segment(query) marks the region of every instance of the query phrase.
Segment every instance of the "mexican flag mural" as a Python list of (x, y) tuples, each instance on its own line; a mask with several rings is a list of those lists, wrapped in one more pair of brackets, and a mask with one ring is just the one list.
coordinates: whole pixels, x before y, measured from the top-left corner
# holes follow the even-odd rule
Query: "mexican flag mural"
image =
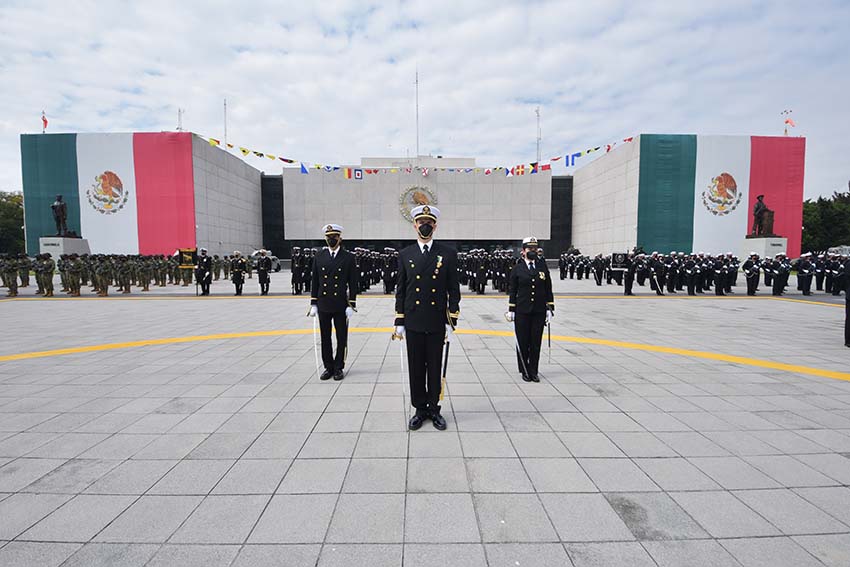
[(52, 236), (56, 232), (50, 207), (57, 195), (62, 194), (68, 210), (67, 228), (71, 231), (98, 244), (96, 253), (129, 254), (172, 254), (176, 248), (195, 247), (195, 217), (191, 133), (113, 133), (107, 134), (41, 134), (21, 136), (21, 144), (27, 247), (29, 254), (37, 254), (39, 236)]
[(764, 201), (775, 214), (774, 233), (788, 239), (788, 256), (795, 257), (800, 255), (805, 151), (805, 139), (785, 137), (666, 135), (643, 134), (635, 141), (640, 144), (637, 225), (637, 244), (642, 245), (647, 252), (656, 251), (667, 253), (672, 251), (739, 254), (744, 237), (752, 231), (752, 210), (758, 195), (764, 195)]

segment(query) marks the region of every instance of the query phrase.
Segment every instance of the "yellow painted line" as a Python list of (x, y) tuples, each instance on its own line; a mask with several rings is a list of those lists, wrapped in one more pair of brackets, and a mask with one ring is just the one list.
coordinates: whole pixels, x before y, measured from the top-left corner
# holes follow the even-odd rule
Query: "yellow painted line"
[[(612, 347), (683, 356), (810, 375), (841, 380), (850, 381), (850, 373), (726, 354), (671, 347), (593, 338), (553, 335), (552, 340), (572, 343)], [(259, 337), (268, 337), (312, 334), (313, 329), (291, 329), (217, 334), (142, 340), (117, 343), (112, 343), (6, 355), (0, 356), (0, 362), (5, 362), (38, 358), (149, 346), (197, 342), (201, 341)], [(512, 331), (457, 329), (457, 335), (472, 335), (512, 337)], [(392, 333), (393, 327), (355, 327), (348, 330), (353, 333)]]
[(839, 303), (832, 303), (801, 299), (797, 299), (781, 297), (769, 297), (769, 299), (777, 301), (784, 301), (798, 303), (819, 305), (823, 306), (836, 307), (843, 308), (844, 306)]

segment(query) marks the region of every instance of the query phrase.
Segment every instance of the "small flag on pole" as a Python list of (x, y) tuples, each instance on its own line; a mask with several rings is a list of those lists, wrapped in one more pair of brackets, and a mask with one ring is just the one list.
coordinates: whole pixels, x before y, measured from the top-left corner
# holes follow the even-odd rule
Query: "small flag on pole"
[(42, 113), (42, 117), (43, 129), (42, 133), (45, 133), (46, 129), (48, 125), (48, 121), (46, 117), (44, 110)]

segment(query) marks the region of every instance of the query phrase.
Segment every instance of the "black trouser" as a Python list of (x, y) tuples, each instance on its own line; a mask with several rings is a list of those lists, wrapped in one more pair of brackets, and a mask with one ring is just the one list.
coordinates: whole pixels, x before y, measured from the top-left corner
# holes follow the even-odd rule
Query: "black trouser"
[(209, 279), (205, 277), (205, 278), (201, 279), (200, 284), (202, 295), (209, 295), (210, 291), (210, 283)]
[(687, 292), (690, 297), (696, 295), (696, 290), (695, 290), (698, 278), (696, 274), (688, 274), (686, 277)]
[(849, 291), (845, 297), (845, 345), (850, 347), (850, 293)]
[(746, 278), (747, 284), (747, 294), (751, 296), (755, 296), (759, 278), (757, 274)]
[[(347, 322), (344, 311), (336, 312), (327, 312), (319, 311), (318, 314), (321, 333), (321, 350), (323, 363), (326, 370), (335, 371), (342, 371), (344, 367), (347, 350)], [(336, 355), (334, 355), (331, 337), (331, 328), (332, 324), (336, 331), (337, 345)]]
[(632, 289), (634, 281), (634, 275), (629, 272), (626, 272), (624, 278), (624, 295), (632, 295)]
[(832, 289), (832, 296), (840, 296), (841, 292), (846, 288), (846, 281), (847, 275), (841, 275), (841, 276), (834, 278)]
[(798, 282), (803, 295), (811, 295), (811, 291), (812, 275), (804, 275), (802, 276), (798, 275)]
[(668, 274), (667, 279), (667, 289), (668, 293), (675, 293), (676, 274)]
[(602, 271), (594, 268), (593, 272), (595, 281), (597, 286), (601, 286), (602, 284)]
[(546, 311), (528, 314), (516, 313), (514, 324), (516, 336), (519, 347), (517, 355), (518, 367), (520, 372), (527, 372), (529, 376), (537, 376), (543, 331), (545, 325)]
[(441, 387), (441, 369), (445, 332), (420, 332), (407, 330), (406, 335), (407, 355), (411, 396), (411, 403), (416, 409), (417, 415), (427, 415), (432, 412), (440, 412), (439, 399)]

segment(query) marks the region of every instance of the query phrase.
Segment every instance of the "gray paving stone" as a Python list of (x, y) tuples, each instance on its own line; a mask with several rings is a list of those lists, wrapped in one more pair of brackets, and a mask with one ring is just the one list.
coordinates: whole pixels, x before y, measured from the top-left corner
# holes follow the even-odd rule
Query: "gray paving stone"
[(776, 488), (781, 487), (779, 483), (738, 457), (702, 457), (689, 459), (692, 464), (696, 466), (724, 488), (729, 490), (744, 489)]
[(846, 487), (825, 487), (823, 488), (808, 488), (794, 489), (794, 492), (819, 508), (845, 524), (850, 525), (850, 488)]
[(677, 492), (669, 494), (679, 505), (713, 537), (718, 538), (731, 537), (749, 537), (781, 535), (777, 529), (728, 492), (712, 491), (704, 492)]
[(65, 463), (66, 459), (37, 459), (21, 458), (16, 459), (0, 468), (0, 491), (7, 492), (15, 492), (20, 490), (42, 477), (46, 474)]
[(248, 543), (322, 543), (331, 520), (338, 494), (281, 495), (274, 495), (248, 538)]
[(292, 459), (299, 455), (307, 457), (308, 456), (305, 452), (305, 440), (309, 443), (306, 433), (299, 432), (295, 433), (285, 433), (265, 432), (257, 436), (246, 450), (241, 456), (241, 458), (252, 459)]
[(642, 545), (659, 567), (740, 567), (739, 563), (719, 544), (712, 540), (680, 540), (676, 541), (643, 541)]
[(503, 432), (460, 432), (460, 438), (465, 458), (516, 458), (517, 454), (513, 447), (507, 434)]
[(122, 460), (130, 458), (156, 439), (157, 435), (143, 434), (124, 434), (118, 433), (113, 435), (79, 455), (79, 458), (88, 459)]
[(118, 465), (86, 488), (85, 492), (101, 494), (143, 494), (168, 472), (177, 462), (167, 460), (128, 460)]
[(345, 544), (326, 544), (322, 549), (318, 563), (318, 567), (347, 567), (351, 565), (366, 565), (378, 567), (401, 567), (402, 563), (403, 548), (401, 544), (394, 545), (378, 544), (365, 544), (361, 545)]
[(327, 536), (327, 542), (344, 543), (389, 543), (402, 542), (404, 534), (404, 518), (405, 498), (404, 494), (341, 494)]
[(256, 567), (260, 566), (299, 567), (315, 567), (321, 549), (321, 545), (265, 545), (252, 545), (243, 546), (231, 567)]
[(214, 461), (208, 460), (185, 460), (178, 463), (150, 489), (147, 493), (165, 495), (169, 494), (180, 495), (205, 495), (209, 493), (235, 462), (230, 460), (218, 460)]
[(276, 416), (268, 426), (266, 431), (271, 432), (284, 432), (288, 433), (303, 432), (307, 433), (312, 431), (322, 413), (316, 412), (301, 412), (299, 413), (291, 412), (289, 413), (282, 413)]
[(597, 427), (583, 415), (578, 413), (552, 412), (541, 414), (546, 421), (554, 431), (563, 432), (594, 432), (599, 431)]
[(258, 433), (214, 433), (209, 436), (192, 451), (186, 458), (191, 459), (203, 460), (230, 459), (234, 460), (240, 458), (251, 445), (258, 436)]
[[(314, 433), (309, 436), (300, 452), (298, 453), (298, 457), (303, 458), (350, 458), (353, 454), (357, 441), (358, 433)], [(260, 437), (271, 435), (291, 435), (289, 434), (275, 434), (267, 433)], [(249, 451), (245, 457), (251, 457), (253, 452)]]
[(267, 495), (241, 495), (239, 496), (208, 496), (169, 540), (173, 543), (213, 543), (236, 544), (244, 542), (271, 497)]
[(605, 495), (612, 507), (629, 528), (638, 540), (666, 540), (695, 539), (708, 537), (707, 533), (701, 528), (668, 496), (662, 493), (614, 493)]
[(684, 458), (644, 458), (632, 461), (639, 467), (664, 491), (674, 491), (697, 490), (699, 491), (720, 489), (719, 485)]
[(628, 456), (633, 458), (648, 457), (673, 457), (677, 456), (676, 452), (671, 449), (653, 434), (648, 432), (609, 432), (607, 434), (614, 443)]
[(208, 436), (204, 433), (197, 434), (167, 434), (159, 436), (148, 445), (134, 455), (133, 459), (151, 459), (178, 460), (184, 458)]
[(774, 447), (752, 435), (742, 431), (716, 431), (712, 432), (704, 432), (705, 436), (734, 455), (744, 456), (761, 455), (774, 455), (781, 452)]
[(521, 459), (536, 492), (597, 492), (598, 490), (591, 480), (581, 468), (575, 459), (536, 459)]
[(546, 457), (550, 458), (559, 457), (570, 457), (568, 450), (554, 432), (517, 432), (513, 431), (508, 433), (510, 439), (517, 453), (521, 457)]
[(562, 432), (557, 434), (573, 456), (579, 458), (612, 458), (625, 456), (623, 452), (603, 433), (599, 432)]
[(409, 454), (410, 458), (444, 458), (461, 457), (463, 453), (461, 449), (460, 438), (456, 433), (448, 432), (427, 432), (417, 431), (411, 433), (409, 439)]
[(81, 492), (91, 484), (113, 469), (118, 465), (118, 461), (110, 461), (94, 459), (71, 459), (25, 488), (27, 492), (73, 494)]
[(408, 434), (397, 432), (362, 432), (358, 439), (354, 454), (354, 458), (406, 458), (408, 455)]
[(660, 490), (658, 486), (633, 462), (627, 459), (578, 459), (579, 464), (600, 491), (605, 492), (628, 492)]
[(41, 458), (57, 458), (72, 459), (106, 439), (109, 435), (96, 433), (67, 433), (57, 437), (27, 453), (27, 456)]
[(794, 455), (794, 458), (810, 467), (835, 480), (844, 485), (850, 485), (850, 458), (839, 454), (828, 453), (822, 454)]
[(437, 493), (466, 492), (470, 491), (466, 467), (463, 458), (412, 458), (408, 460), (407, 473), (407, 493)]
[(349, 464), (349, 459), (297, 459), (291, 465), (277, 491), (281, 493), (297, 494), (302, 493), (338, 493), (342, 486)]
[(740, 539), (721, 540), (720, 542), (735, 558), (744, 567), (809, 567), (822, 566), (822, 564), (805, 550), (789, 538), (746, 538)]
[(185, 520), (201, 502), (204, 497), (198, 496), (143, 496), (134, 503), (96, 536), (96, 541), (105, 542), (164, 543)]
[(536, 495), (530, 494), (476, 494), (473, 498), (484, 542), (504, 543), (519, 542), (551, 542), (558, 541), (555, 531)]
[(565, 545), (566, 550), (575, 567), (655, 567), (654, 561), (639, 544), (630, 542), (611, 542), (609, 543), (574, 543)]
[[(481, 537), (477, 525), (471, 494), (408, 494), (406, 499), (404, 529), (405, 542), (420, 543), (432, 542), (437, 543), (478, 543)], [(437, 517), (441, 521), (434, 521)]]
[(761, 490), (735, 491), (734, 495), (786, 534), (792, 535), (837, 533), (850, 531), (850, 527), (831, 517), (790, 490), (784, 489), (777, 490)]
[(465, 459), (471, 488), (473, 492), (519, 493), (535, 491), (519, 459), (497, 459)]
[(576, 542), (616, 540), (621, 541), (634, 539), (633, 535), (601, 494), (541, 494), (539, 496), (562, 542)]
[(488, 567), (483, 545), (479, 544), (409, 544), (404, 544), (404, 565), (462, 565), (466, 567)]
[(166, 545), (160, 549), (146, 567), (169, 567), (177, 565), (184, 567), (228, 567), (239, 552), (239, 546), (233, 545)]
[(405, 493), (407, 473), (407, 459), (352, 459), (343, 486), (343, 492), (352, 493)]
[(730, 455), (728, 451), (710, 440), (699, 432), (657, 432), (656, 436), (680, 455), (686, 457), (706, 457), (725, 456)]
[(78, 549), (80, 548), (80, 544), (72, 543), (60, 543), (26, 542), (11, 542), (0, 548), (0, 565), (7, 565), (17, 567), (55, 567), (60, 565)]
[(0, 525), (0, 540), (11, 540), (68, 501), (73, 496), (57, 494), (39, 494), (17, 493), (3, 499), (0, 503), (0, 517), (2, 521)]
[(290, 465), (291, 461), (284, 459), (239, 459), (218, 483), (213, 490), (212, 494), (244, 495), (249, 494), (273, 494)]
[(792, 538), (794, 542), (802, 547), (828, 567), (839, 567), (850, 565), (850, 534), (839, 534), (835, 535), (823, 535), (799, 536)]
[(120, 565), (122, 567), (143, 567), (159, 549), (159, 545), (153, 544), (112, 544), (88, 543), (81, 548), (64, 563), (61, 567), (111, 567)]
[[(838, 485), (836, 481), (820, 473), (798, 460), (786, 455), (778, 455), (774, 456), (757, 456), (745, 457), (744, 460), (769, 476), (785, 487), (805, 487)], [(850, 459), (847, 464), (850, 470)]]
[(80, 495), (74, 498), (52, 513), (21, 535), (21, 539), (40, 541), (86, 542), (91, 539), (122, 512), (133, 502), (134, 498), (130, 496)]
[(562, 545), (553, 543), (491, 543), (485, 545), (489, 567), (511, 567), (532, 565), (538, 567), (561, 567), (565, 565), (569, 566), (571, 563)]

